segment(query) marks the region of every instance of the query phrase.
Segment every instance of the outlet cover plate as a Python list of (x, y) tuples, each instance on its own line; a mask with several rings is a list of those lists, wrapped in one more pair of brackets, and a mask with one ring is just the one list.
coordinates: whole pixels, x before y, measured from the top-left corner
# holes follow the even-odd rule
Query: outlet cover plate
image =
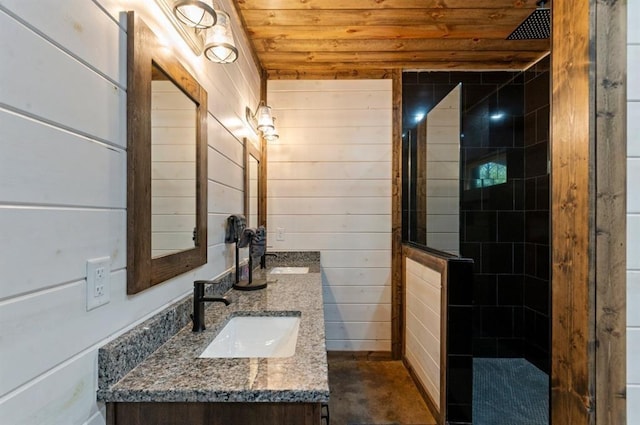
[(111, 260), (109, 256), (87, 260), (87, 273), (86, 278), (87, 284), (86, 297), (87, 303), (86, 307), (87, 311), (94, 309), (102, 305), (109, 303), (110, 299), (110, 268)]

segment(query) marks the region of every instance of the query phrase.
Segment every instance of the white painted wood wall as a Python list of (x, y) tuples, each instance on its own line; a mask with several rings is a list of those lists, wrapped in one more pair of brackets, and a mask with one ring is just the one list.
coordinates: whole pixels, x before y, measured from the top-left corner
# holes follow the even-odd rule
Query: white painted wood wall
[(628, 425), (640, 425), (640, 307), (640, 255), (640, 195), (640, 130), (640, 28), (638, 24), (640, 17), (640, 1), (633, 0), (628, 2), (628, 44), (627, 48), (628, 64), (627, 80), (628, 114), (627, 119), (628, 125), (627, 138), (628, 142), (627, 181), (627, 187), (628, 191), (627, 202), (628, 213), (627, 218), (627, 282), (628, 286), (627, 299), (627, 365), (628, 389), (627, 393)]
[[(281, 136), (278, 142), (268, 144), (268, 244), (271, 250), (297, 251), (318, 249), (321, 253), (324, 293), (327, 350), (363, 350), (390, 351), (391, 328), (390, 323), (391, 298), (390, 277), (391, 255), (391, 103), (391, 80), (330, 81), (269, 81), (267, 99), (277, 119), (276, 124)], [(276, 228), (284, 229), (284, 241), (276, 240)]]
[(427, 115), (427, 147), (426, 151), (427, 177), (427, 204), (426, 208), (427, 218), (427, 246), (458, 255), (459, 251), (459, 215), (460, 155), (461, 87), (459, 84), (433, 108)]
[(440, 384), (441, 298), (442, 290), (440, 273), (416, 262), (409, 258), (405, 258), (406, 282), (406, 322), (405, 326), (406, 334), (406, 359), (412, 367), (420, 381), (438, 408), (440, 401)]
[[(224, 244), (224, 225), (227, 215), (243, 211), (243, 136), (253, 137), (244, 122), (244, 106), (258, 104), (260, 81), (246, 39), (234, 14), (233, 25), (241, 57), (236, 64), (220, 66), (194, 55), (151, 0), (83, 0), (53, 1), (0, 0), (0, 424), (105, 424), (103, 407), (96, 403), (98, 347), (175, 301), (190, 294), (193, 280), (216, 277), (233, 266), (233, 248)], [(208, 91), (209, 192), (209, 264), (134, 296), (126, 296), (126, 22), (120, 12), (134, 9), (170, 47)], [(86, 259), (111, 256), (111, 302), (87, 313), (85, 305)], [(229, 1), (222, 2), (227, 11), (232, 11)]]

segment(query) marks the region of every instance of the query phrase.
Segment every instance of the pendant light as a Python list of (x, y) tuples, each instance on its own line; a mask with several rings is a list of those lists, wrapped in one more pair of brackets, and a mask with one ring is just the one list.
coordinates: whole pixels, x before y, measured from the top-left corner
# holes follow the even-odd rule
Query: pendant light
[(217, 16), (217, 21), (213, 27), (208, 29), (205, 42), (204, 51), (205, 55), (210, 61), (223, 64), (235, 62), (238, 57), (238, 51), (236, 47), (230, 23), (230, 18), (228, 14), (218, 8), (215, 12)]
[(188, 27), (199, 29), (211, 28), (217, 23), (217, 16), (212, 4), (212, 0), (179, 0), (175, 2), (173, 9), (174, 14), (178, 20)]

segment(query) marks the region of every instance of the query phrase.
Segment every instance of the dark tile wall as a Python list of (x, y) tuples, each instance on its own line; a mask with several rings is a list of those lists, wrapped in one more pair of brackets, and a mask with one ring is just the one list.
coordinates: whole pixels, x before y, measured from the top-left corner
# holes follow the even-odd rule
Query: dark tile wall
[(548, 163), (549, 155), (550, 85), (550, 61), (548, 56), (524, 73), (524, 106), (525, 120), (524, 143), (525, 179), (525, 227), (524, 283), (524, 357), (544, 371), (549, 373), (550, 321), (550, 230), (550, 192)]

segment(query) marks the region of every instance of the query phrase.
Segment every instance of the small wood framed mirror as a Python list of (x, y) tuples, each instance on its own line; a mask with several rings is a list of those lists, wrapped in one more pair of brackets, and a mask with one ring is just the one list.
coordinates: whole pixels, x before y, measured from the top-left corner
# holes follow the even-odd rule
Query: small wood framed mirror
[(245, 215), (248, 227), (256, 228), (262, 223), (259, 208), (260, 199), (261, 175), (262, 166), (261, 161), (261, 152), (252, 142), (245, 138), (244, 141), (245, 163)]
[(128, 30), (127, 52), (128, 66), (127, 123), (127, 294), (134, 294), (207, 263), (207, 93), (167, 47), (161, 45), (155, 35), (140, 18), (132, 12), (127, 13)]

